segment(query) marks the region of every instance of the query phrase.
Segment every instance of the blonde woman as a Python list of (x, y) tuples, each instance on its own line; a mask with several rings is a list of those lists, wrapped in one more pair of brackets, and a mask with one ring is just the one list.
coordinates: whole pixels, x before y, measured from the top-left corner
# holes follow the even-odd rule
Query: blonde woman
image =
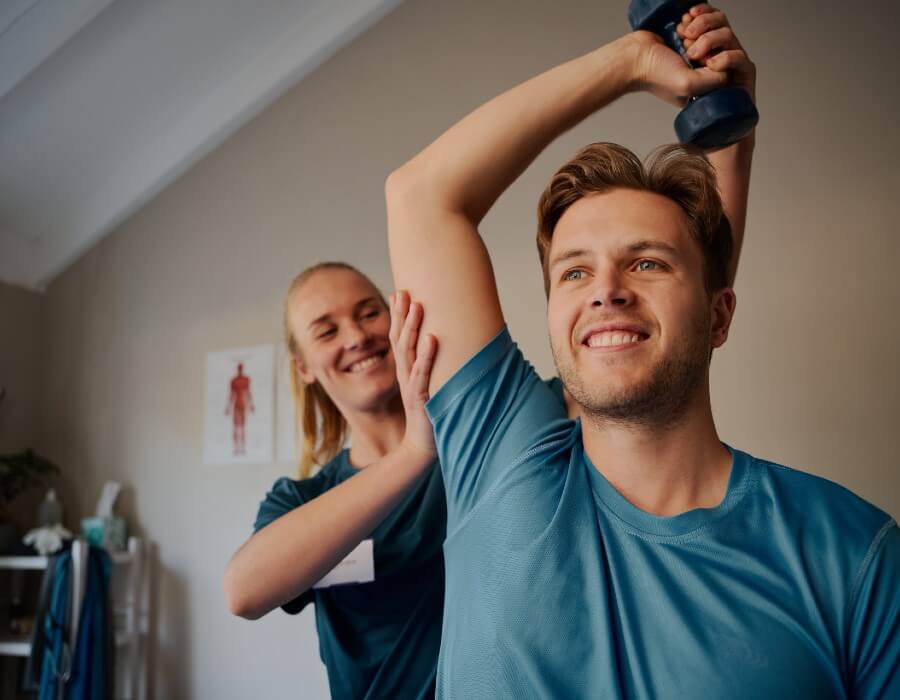
[[(437, 341), (426, 336), (417, 358), (414, 352), (423, 311), (403, 295), (393, 310), (367, 276), (345, 263), (322, 263), (304, 271), (293, 280), (285, 301), (284, 320), (298, 419), (304, 440), (299, 480), (280, 478), (261, 503), (252, 537), (232, 556), (223, 583), (232, 613), (253, 620), (280, 606), (291, 615), (314, 603), (321, 658), (327, 668), (332, 698), (433, 698), (440, 637), (444, 586), (442, 546), (446, 520), (445, 497), (430, 424), (423, 409)], [(313, 587), (364, 540), (372, 540), (374, 580), (364, 583)], [(313, 464), (323, 465), (316, 475), (310, 476)], [(344, 448), (348, 435), (353, 446)]]

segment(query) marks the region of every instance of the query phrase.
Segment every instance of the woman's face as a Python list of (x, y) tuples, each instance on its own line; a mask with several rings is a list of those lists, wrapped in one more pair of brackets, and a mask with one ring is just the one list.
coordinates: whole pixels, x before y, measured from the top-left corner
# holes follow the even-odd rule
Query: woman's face
[(395, 366), (389, 340), (390, 316), (377, 291), (367, 279), (355, 272), (343, 269), (326, 268), (316, 272), (303, 284), (293, 291), (288, 301), (288, 323), (299, 347), (299, 356), (295, 358), (301, 379), (307, 383), (318, 382), (343, 413), (348, 410), (367, 411), (380, 409), (398, 393)]

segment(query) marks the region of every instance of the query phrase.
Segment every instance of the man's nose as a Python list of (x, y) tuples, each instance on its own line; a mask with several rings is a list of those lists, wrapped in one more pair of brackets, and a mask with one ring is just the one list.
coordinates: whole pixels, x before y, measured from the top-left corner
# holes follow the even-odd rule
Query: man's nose
[(634, 292), (630, 289), (622, 272), (616, 268), (596, 272), (595, 283), (591, 292), (590, 301), (591, 307), (627, 307), (633, 304), (635, 297)]

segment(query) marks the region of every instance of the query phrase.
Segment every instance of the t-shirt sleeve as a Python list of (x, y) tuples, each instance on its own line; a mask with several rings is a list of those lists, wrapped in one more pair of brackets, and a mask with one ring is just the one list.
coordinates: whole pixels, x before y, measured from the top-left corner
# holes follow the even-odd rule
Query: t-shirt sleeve
[(479, 500), (508, 470), (512, 469), (536, 446), (544, 444), (572, 426), (565, 416), (565, 406), (526, 360), (505, 327), (449, 379), (429, 401), (426, 408), (435, 430), (435, 438), (447, 495), (448, 533), (475, 507)]
[(900, 531), (895, 521), (888, 521), (876, 536), (863, 563), (850, 603), (850, 650), (849, 668), (851, 676), (850, 696), (860, 700), (887, 698), (900, 698)]
[[(281, 478), (276, 482), (260, 504), (253, 528), (254, 533), (309, 500), (298, 486), (298, 482), (287, 478)], [(289, 614), (296, 614), (302, 611), (306, 606), (314, 601), (314, 589), (310, 589), (280, 607)]]

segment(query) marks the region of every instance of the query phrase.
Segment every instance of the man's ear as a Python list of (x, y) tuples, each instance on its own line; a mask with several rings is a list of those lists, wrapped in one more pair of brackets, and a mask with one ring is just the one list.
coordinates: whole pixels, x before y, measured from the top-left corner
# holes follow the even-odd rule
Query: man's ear
[(314, 376), (302, 359), (297, 354), (293, 354), (292, 359), (297, 375), (305, 384), (312, 384), (316, 381)]
[(736, 296), (732, 288), (725, 288), (714, 293), (711, 308), (711, 344), (713, 349), (721, 347), (726, 342), (736, 307)]

